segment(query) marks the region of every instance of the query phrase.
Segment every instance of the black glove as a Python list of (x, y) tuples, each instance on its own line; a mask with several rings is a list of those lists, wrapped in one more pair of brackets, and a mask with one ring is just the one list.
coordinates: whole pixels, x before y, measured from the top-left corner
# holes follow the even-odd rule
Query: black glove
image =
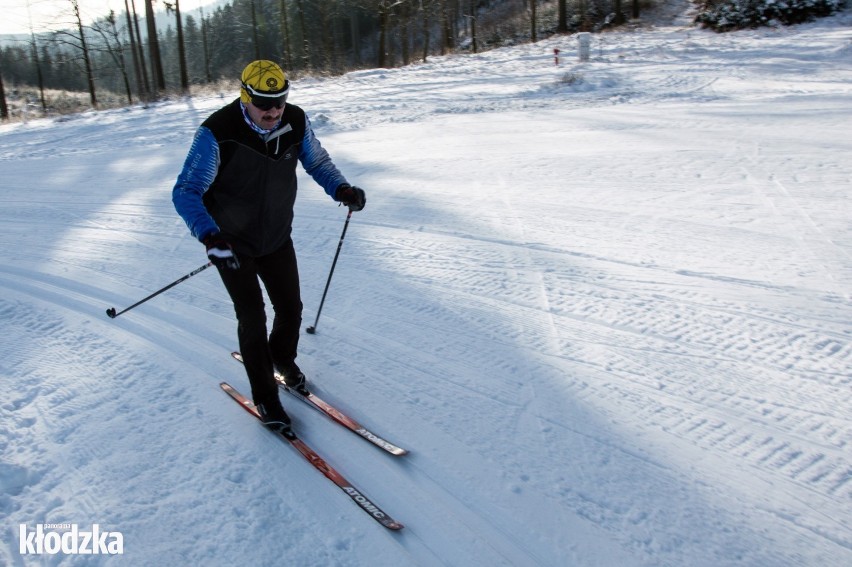
[(348, 206), (351, 212), (356, 212), (361, 210), (365, 207), (366, 201), (366, 197), (363, 189), (343, 183), (337, 189), (335, 195), (335, 200)]
[(206, 236), (201, 242), (206, 246), (208, 258), (218, 268), (239, 269), (240, 265), (238, 260), (230, 244), (217, 232)]

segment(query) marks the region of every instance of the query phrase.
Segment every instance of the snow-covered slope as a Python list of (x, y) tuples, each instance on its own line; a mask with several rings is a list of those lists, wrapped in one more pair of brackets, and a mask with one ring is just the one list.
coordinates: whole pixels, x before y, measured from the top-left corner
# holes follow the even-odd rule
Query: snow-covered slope
[[(852, 17), (847, 13), (820, 23), (723, 35), (675, 26), (595, 36), (589, 63), (576, 62), (575, 38), (567, 37), (465, 57), (438, 58), (403, 69), (358, 72), (336, 79), (299, 81), (291, 98), (311, 113), (321, 139), (345, 174), (368, 191), (368, 207), (353, 217), (316, 334), (302, 336), (300, 363), (322, 395), (412, 452), (405, 458), (390, 457), (291, 399), (283, 399), (304, 439), (407, 528), (398, 534), (384, 530), (299, 457), (219, 391), (220, 379), (248, 391), (243, 369), (227, 355), (236, 345), (232, 308), (216, 273), (210, 269), (112, 321), (103, 311), (126, 306), (204, 263), (205, 255), (171, 207), (170, 190), (197, 124), (233, 94), (0, 127), (0, 247), (0, 361), (4, 390), (0, 407), (0, 564), (257, 565), (852, 565), (852, 141)], [(312, 324), (345, 216), (307, 177), (302, 179), (295, 230), (307, 324)], [(123, 557), (19, 555), (19, 529), (41, 523), (97, 525), (123, 535)], [(562, 49), (561, 65), (554, 65), (552, 48)]]

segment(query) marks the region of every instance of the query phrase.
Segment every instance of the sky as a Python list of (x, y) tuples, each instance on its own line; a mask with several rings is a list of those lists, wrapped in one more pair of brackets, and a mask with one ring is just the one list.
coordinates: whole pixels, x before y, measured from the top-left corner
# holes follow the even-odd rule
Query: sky
[[(0, 0), (0, 9), (4, 17), (0, 20), (0, 34), (28, 34), (31, 26), (35, 32), (46, 31), (63, 27), (74, 23), (71, 0)], [(85, 23), (106, 15), (112, 10), (119, 12), (124, 11), (124, 0), (77, 0)], [(181, 11), (194, 9), (209, 2), (202, 0), (180, 0)], [(136, 0), (136, 8), (138, 13), (144, 13), (144, 7), (143, 0)], [(155, 9), (163, 9), (163, 0), (155, 0)]]

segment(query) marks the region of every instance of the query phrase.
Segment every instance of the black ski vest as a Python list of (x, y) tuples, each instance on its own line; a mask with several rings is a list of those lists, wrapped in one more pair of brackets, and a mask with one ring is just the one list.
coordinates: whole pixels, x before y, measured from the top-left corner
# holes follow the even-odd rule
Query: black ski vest
[(220, 161), (216, 178), (203, 197), (204, 205), (238, 255), (264, 256), (286, 244), (290, 240), (297, 187), (296, 169), (306, 126), (305, 112), (300, 108), (287, 103), (282, 116), (282, 125), (264, 139), (245, 122), (239, 100), (235, 101), (212, 114), (202, 125), (210, 130), (218, 142)]

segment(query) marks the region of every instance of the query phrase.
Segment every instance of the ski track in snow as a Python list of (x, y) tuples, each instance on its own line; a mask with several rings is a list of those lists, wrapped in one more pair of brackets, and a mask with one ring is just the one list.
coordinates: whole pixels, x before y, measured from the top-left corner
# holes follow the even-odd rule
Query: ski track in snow
[[(127, 306), (206, 261), (172, 208), (170, 190), (194, 130), (230, 94), (0, 127), (1, 239), (8, 256), (0, 270), (1, 367), (8, 393), (0, 404), (0, 514), (4, 529), (0, 565), (225, 564), (374, 565), (852, 565), (852, 228), (847, 194), (852, 178), (849, 107), (852, 102), (852, 17), (848, 12), (815, 24), (721, 35), (678, 26), (595, 35), (591, 62), (570, 61), (574, 38), (558, 38), (472, 56), (436, 58), (404, 69), (360, 71), (335, 79), (299, 81), (292, 96), (308, 110), (323, 142), (346, 175), (369, 192), (369, 206), (352, 220), (316, 336), (302, 336), (300, 361), (319, 394), (412, 454), (394, 459), (282, 394), (303, 439), (406, 528), (398, 534), (384, 531), (287, 446), (255, 424), (215, 386), (223, 379), (247, 393), (247, 380), (227, 354), (237, 346), (232, 309), (212, 269), (112, 321), (105, 308)], [(308, 324), (312, 323), (345, 215), (303, 176), (294, 230)], [(97, 523), (125, 534), (125, 557), (24, 557), (17, 552), (19, 523)], [(563, 65), (552, 65), (552, 47), (563, 49)]]

